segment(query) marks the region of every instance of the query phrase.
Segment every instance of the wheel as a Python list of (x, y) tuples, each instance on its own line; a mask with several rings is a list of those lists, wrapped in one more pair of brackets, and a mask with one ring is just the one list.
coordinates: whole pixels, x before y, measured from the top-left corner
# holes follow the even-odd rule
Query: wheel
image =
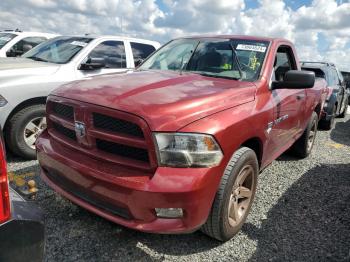
[(292, 147), (292, 151), (294, 152), (297, 157), (304, 158), (308, 156), (311, 152), (313, 147), (317, 131), (318, 115), (314, 112), (313, 112), (311, 117), (305, 130), (302, 136), (294, 143)]
[(319, 123), (319, 127), (324, 130), (331, 130), (334, 126), (336, 111), (336, 106), (334, 105), (333, 107), (332, 114), (331, 118), (328, 120), (320, 120)]
[(35, 142), (38, 136), (46, 127), (45, 109), (45, 105), (40, 104), (38, 105), (34, 105), (24, 108), (13, 115), (9, 121), (7, 127), (5, 131), (6, 141), (9, 148), (13, 153), (26, 159), (36, 159)]
[(340, 113), (339, 118), (344, 118), (345, 117), (347, 112), (348, 106), (349, 102), (348, 104), (348, 99), (345, 101), (344, 108), (343, 112)]
[(206, 234), (221, 241), (226, 241), (230, 239), (239, 231), (246, 219), (251, 207), (255, 194), (259, 169), (257, 158), (255, 152), (249, 148), (245, 147), (242, 147), (234, 153), (229, 162), (223, 175), (211, 209), (210, 213), (206, 222), (202, 227), (201, 230)]

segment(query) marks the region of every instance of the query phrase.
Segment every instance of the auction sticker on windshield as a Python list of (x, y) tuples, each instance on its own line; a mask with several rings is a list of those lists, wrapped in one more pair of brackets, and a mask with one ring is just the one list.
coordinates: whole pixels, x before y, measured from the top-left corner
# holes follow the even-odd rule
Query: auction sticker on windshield
[(266, 50), (266, 46), (251, 45), (243, 44), (238, 44), (236, 48), (236, 50), (240, 50), (253, 51), (260, 52), (264, 53)]
[(73, 45), (84, 47), (88, 44), (87, 43), (79, 41), (74, 41), (70, 43)]

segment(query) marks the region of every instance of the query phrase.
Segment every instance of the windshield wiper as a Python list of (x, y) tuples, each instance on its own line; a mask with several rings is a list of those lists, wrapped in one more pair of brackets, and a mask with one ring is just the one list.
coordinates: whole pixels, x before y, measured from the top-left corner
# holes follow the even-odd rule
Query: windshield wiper
[(231, 42), (230, 45), (230, 46), (232, 50), (235, 57), (235, 60), (237, 64), (238, 69), (240, 76), (240, 80), (243, 76), (243, 75), (240, 62), (239, 61), (237, 53), (232, 44)]
[(32, 56), (31, 57), (27, 57), (25, 58), (31, 59), (35, 61), (45, 62), (49, 62), (49, 61), (38, 57)]
[(240, 80), (241, 78), (226, 76), (224, 76), (212, 74), (202, 72), (190, 71), (194, 73), (198, 73), (200, 75), (210, 77), (218, 78), (222, 78), (232, 80)]

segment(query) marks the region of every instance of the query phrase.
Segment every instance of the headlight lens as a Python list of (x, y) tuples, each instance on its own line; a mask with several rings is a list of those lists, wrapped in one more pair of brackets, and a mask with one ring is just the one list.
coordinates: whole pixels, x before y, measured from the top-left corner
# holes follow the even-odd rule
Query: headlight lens
[(1, 107), (5, 106), (8, 102), (7, 101), (4, 97), (0, 95), (0, 107)]
[(160, 166), (181, 167), (210, 167), (218, 165), (223, 157), (223, 153), (215, 140), (212, 136), (204, 134), (186, 133), (155, 133), (156, 146), (158, 153), (158, 161)]

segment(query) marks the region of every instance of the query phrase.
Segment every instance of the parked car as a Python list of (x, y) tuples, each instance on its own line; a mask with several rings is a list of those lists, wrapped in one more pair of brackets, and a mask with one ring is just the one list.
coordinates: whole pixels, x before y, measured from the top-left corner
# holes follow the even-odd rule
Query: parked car
[[(341, 73), (344, 79), (348, 93), (349, 93), (349, 97), (350, 95), (350, 72), (342, 71), (341, 72)], [(350, 98), (348, 104), (350, 105)]]
[(329, 92), (323, 109), (324, 113), (320, 121), (320, 127), (324, 129), (329, 130), (334, 126), (334, 121), (335, 117), (345, 117), (349, 101), (349, 90), (347, 90), (345, 82), (341, 73), (333, 63), (321, 62), (302, 62), (302, 69), (311, 71), (315, 72), (316, 77), (324, 78), (327, 82)]
[(23, 32), (17, 29), (18, 30), (8, 30), (0, 31), (0, 57), (17, 57), (22, 55), (34, 47), (41, 43), (46, 41), (51, 38), (58, 36), (54, 34), (35, 32)]
[(39, 133), (46, 127), (45, 112), (45, 104), (47, 95), (54, 89), (63, 83), (90, 77), (94, 75), (119, 72), (123, 72), (133, 68), (151, 53), (161, 45), (157, 42), (116, 36), (61, 36), (50, 40), (37, 46), (20, 58), (7, 58), (0, 61), (0, 123), (4, 128), (5, 140), (10, 150), (15, 154), (28, 159), (36, 159), (35, 141)]
[(34, 203), (25, 201), (18, 193), (8, 186), (7, 172), (5, 154), (5, 149), (2, 138), (1, 129), (0, 130), (0, 240), (0, 261), (11, 261), (15, 262), (20, 261), (43, 261), (45, 237), (43, 217), (40, 209)]
[(64, 85), (56, 90), (48, 97), (47, 110), (47, 128), (40, 136), (36, 144), (42, 179), (51, 187), (73, 202), (103, 217), (121, 225), (146, 232), (169, 233), (191, 232), (200, 228), (211, 237), (225, 241), (238, 232), (246, 219), (254, 199), (258, 173), (291, 146), (297, 156), (304, 157), (309, 155), (313, 147), (318, 121), (327, 92), (326, 83), (322, 78), (315, 81), (314, 72), (301, 71), (292, 42), (282, 39), (236, 36), (214, 36), (182, 38), (171, 41), (150, 56), (133, 74), (107, 75)]

